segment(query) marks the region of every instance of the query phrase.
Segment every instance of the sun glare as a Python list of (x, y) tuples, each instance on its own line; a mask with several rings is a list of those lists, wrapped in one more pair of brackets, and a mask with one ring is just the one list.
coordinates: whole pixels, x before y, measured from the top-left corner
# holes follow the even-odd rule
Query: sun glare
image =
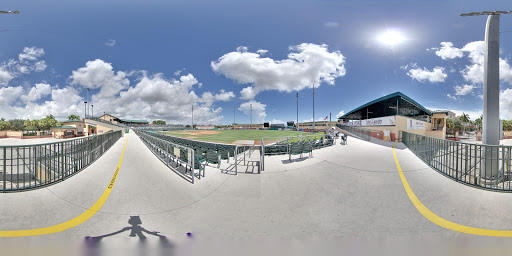
[(397, 45), (401, 43), (406, 39), (400, 29), (389, 29), (379, 35), (378, 37), (378, 41), (385, 45), (389, 46), (393, 46)]

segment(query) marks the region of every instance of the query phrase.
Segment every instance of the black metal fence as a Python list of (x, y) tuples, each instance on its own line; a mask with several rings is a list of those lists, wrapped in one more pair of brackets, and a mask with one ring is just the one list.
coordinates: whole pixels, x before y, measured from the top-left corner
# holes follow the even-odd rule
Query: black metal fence
[(402, 132), (402, 142), (415, 154), (428, 165), (439, 172), (459, 182), (469, 185), (487, 189), (512, 192), (512, 160), (511, 156), (512, 152), (512, 146), (499, 146), (465, 143), (435, 138), (406, 132)]
[(349, 126), (344, 125), (336, 124), (337, 127), (354, 135), (364, 140), (369, 141), (370, 141), (372, 136), (371, 135), (372, 130), (368, 129)]
[(51, 143), (30, 145), (0, 146), (0, 191), (4, 193), (38, 188), (50, 185), (63, 180), (79, 172), (88, 166), (97, 159), (104, 153), (118, 140), (122, 137), (121, 130), (100, 135)]

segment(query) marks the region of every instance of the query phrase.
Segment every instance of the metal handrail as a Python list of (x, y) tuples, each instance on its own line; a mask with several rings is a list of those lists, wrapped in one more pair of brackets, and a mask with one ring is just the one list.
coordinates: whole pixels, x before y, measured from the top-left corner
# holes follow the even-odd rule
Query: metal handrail
[[(0, 146), (0, 168), (3, 172), (1, 175), (1, 186), (0, 191), (4, 193), (9, 192), (22, 191), (44, 187), (62, 181), (84, 169), (96, 160), (103, 154), (122, 137), (121, 131), (118, 131), (99, 135), (56, 142), (26, 145), (22, 145)], [(6, 183), (9, 179), (10, 186)]]
[(485, 189), (512, 192), (512, 174), (510, 173), (511, 165), (511, 158), (512, 146), (478, 144), (446, 140), (402, 131), (402, 142), (417, 156), (428, 165), (444, 175), (464, 184)]
[[(139, 136), (152, 152), (173, 171), (179, 175), (183, 176), (190, 179), (193, 185), (195, 181), (195, 171), (194, 173), (195, 161), (196, 156), (194, 149), (192, 148), (164, 140), (156, 136), (152, 133), (147, 131), (139, 130), (135, 129), (135, 133)], [(191, 152), (190, 167), (191, 174), (190, 176), (186, 174), (189, 163), (184, 161), (177, 156), (174, 155), (169, 152), (169, 146), (171, 146), (179, 148), (184, 149)], [(182, 172), (170, 165), (171, 158), (177, 163), (185, 165), (185, 173)], [(165, 150), (168, 161), (160, 156), (153, 147), (159, 148), (161, 150)], [(158, 145), (150, 142), (148, 138), (149, 138), (160, 142), (164, 144)], [(201, 177), (201, 168), (199, 168), (198, 179), (202, 178)], [(205, 170), (203, 169), (202, 177), (205, 177)], [(151, 148), (147, 145), (152, 143)]]

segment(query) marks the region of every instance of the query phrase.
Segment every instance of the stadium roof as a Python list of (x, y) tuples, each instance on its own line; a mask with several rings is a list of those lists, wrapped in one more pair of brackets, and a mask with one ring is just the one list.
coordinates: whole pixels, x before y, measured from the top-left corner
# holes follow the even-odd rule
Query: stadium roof
[(432, 112), (425, 108), (421, 105), (404, 94), (400, 92), (395, 92), (372, 101), (365, 104), (353, 110), (338, 118), (338, 119), (357, 120), (388, 116), (397, 115), (396, 107), (398, 101), (398, 115), (409, 116), (432, 115)]
[(148, 121), (142, 120), (134, 120), (120, 119), (122, 122), (133, 123), (149, 123)]

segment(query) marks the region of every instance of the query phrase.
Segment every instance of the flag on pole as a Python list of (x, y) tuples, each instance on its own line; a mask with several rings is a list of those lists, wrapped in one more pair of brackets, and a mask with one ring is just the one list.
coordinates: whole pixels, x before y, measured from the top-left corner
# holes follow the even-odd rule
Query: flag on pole
[(328, 119), (328, 116), (327, 116), (323, 119), (324, 121)]

